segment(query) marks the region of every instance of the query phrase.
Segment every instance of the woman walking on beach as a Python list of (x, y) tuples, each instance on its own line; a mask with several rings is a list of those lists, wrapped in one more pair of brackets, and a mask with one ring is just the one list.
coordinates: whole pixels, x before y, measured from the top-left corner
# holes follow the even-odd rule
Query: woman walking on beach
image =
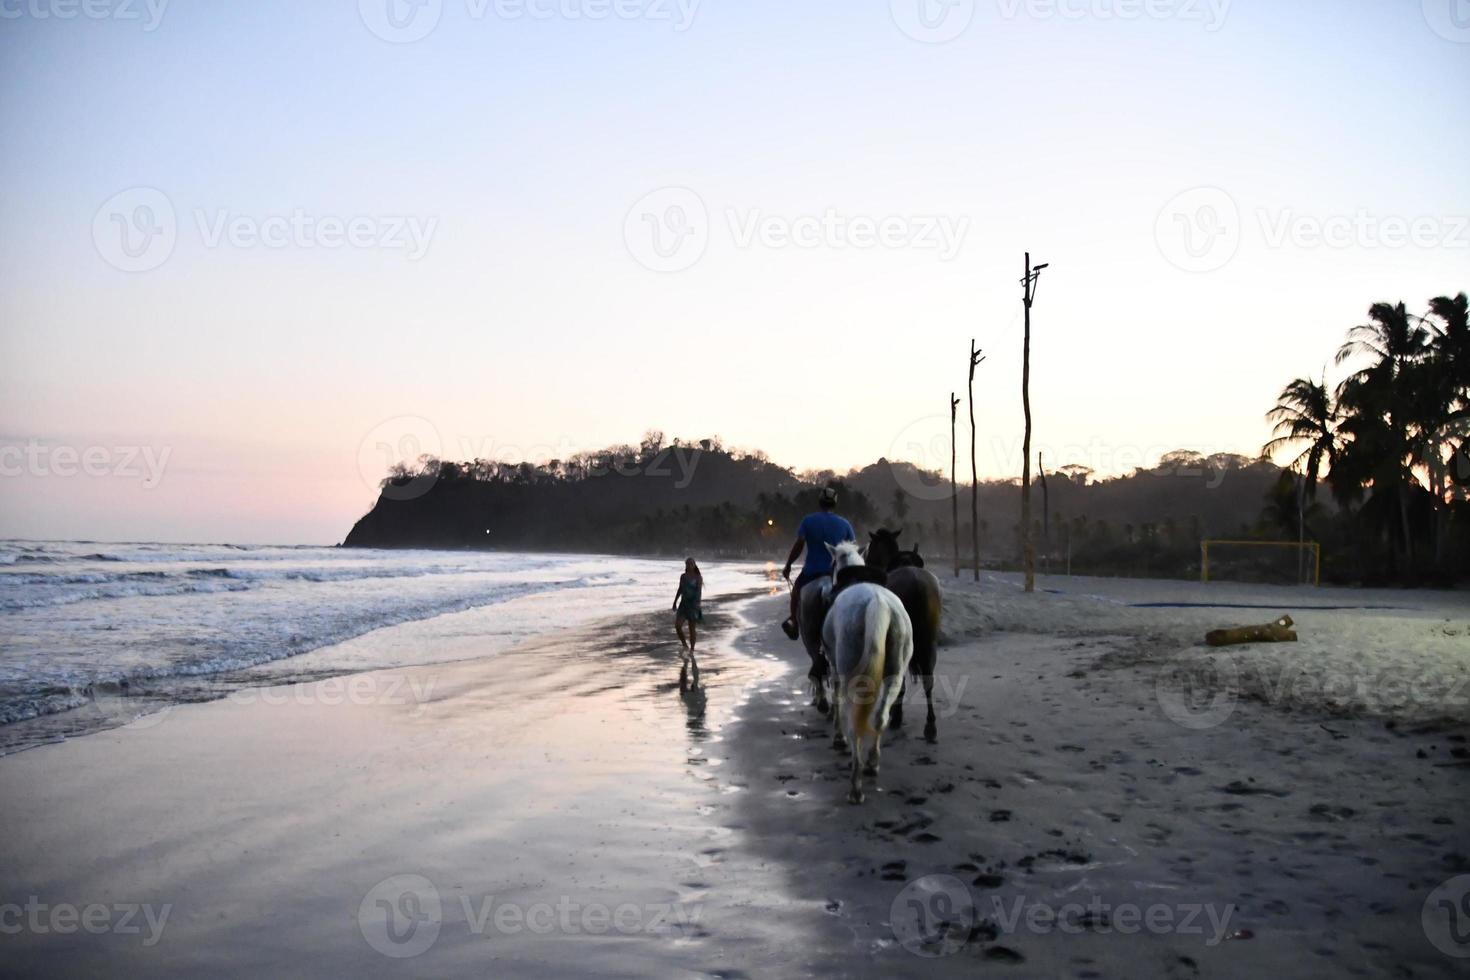
[[(681, 653), (681, 658), (686, 660), (694, 654), (697, 630), (696, 624), (702, 621), (701, 603), (703, 582), (702, 575), (693, 557), (686, 559), (685, 570), (680, 578), (674, 605), (676, 630), (685, 653)], [(685, 636), (684, 629), (686, 622), (689, 630), (687, 641)]]

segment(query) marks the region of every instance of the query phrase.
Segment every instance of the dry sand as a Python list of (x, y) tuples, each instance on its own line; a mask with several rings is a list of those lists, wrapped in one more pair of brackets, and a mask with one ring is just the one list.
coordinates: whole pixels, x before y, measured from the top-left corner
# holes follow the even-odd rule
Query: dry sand
[[(677, 648), (662, 614), (549, 637), (508, 654), (271, 689), (151, 716), (140, 724), (0, 759), (0, 905), (18, 904), (26, 925), (0, 935), (0, 974), (679, 976), (1160, 976), (1460, 976), (1464, 965), (1433, 947), (1420, 922), (1426, 896), (1449, 877), (1470, 873), (1464, 721), (1441, 690), (1339, 709), (1309, 694), (1264, 700), (1241, 675), (1177, 687), (1178, 664), (1203, 656), (1198, 626), (1268, 620), (1280, 610), (1133, 610), (1127, 586), (1099, 584), (1087, 594), (1023, 596), (1003, 577), (976, 589), (947, 579), (951, 644), (940, 651), (939, 743), (920, 739), (921, 710), (885, 743), (884, 768), (864, 807), (845, 803), (845, 763), (804, 694), (804, 653), (777, 630), (779, 595), (711, 609), (699, 687), (679, 687)], [(1347, 616), (1390, 618), (1364, 634), (1440, 632), (1448, 677), (1464, 667), (1453, 598), (1408, 612), (1305, 613), (1301, 658), (1318, 626), (1352, 638)], [(362, 642), (416, 642), (413, 623)]]

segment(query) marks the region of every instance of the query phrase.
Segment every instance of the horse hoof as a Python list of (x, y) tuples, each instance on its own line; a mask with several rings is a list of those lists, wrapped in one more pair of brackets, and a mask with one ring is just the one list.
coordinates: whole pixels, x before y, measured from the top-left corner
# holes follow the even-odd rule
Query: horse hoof
[(924, 734), (925, 739), (929, 744), (937, 743), (937, 729), (930, 727), (926, 727)]
[(876, 777), (879, 773), (879, 767), (875, 764), (870, 764), (864, 767), (863, 772), (864, 775), (870, 777)]
[(848, 795), (848, 803), (855, 805), (861, 805), (865, 800), (865, 796), (861, 790), (852, 790)]

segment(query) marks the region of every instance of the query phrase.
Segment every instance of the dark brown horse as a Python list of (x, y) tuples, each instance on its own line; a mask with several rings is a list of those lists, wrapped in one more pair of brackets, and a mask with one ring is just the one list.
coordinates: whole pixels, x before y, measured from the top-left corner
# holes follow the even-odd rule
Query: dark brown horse
[[(930, 742), (937, 741), (937, 726), (933, 703), (934, 672), (937, 665), (937, 646), (942, 607), (942, 592), (938, 579), (926, 570), (917, 546), (911, 551), (902, 551), (899, 542), (902, 528), (895, 532), (882, 529), (871, 533), (866, 553), (867, 563), (870, 567), (887, 569), (886, 587), (898, 596), (912, 623), (914, 648), (909, 672), (923, 684), (927, 705), (927, 716), (923, 735)], [(905, 690), (901, 693), (891, 712), (891, 724), (899, 727), (902, 723)]]

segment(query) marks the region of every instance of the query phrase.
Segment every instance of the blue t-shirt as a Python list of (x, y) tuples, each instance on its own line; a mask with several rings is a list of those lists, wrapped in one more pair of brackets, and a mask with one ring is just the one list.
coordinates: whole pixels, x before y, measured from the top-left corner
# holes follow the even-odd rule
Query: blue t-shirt
[(798, 528), (798, 535), (806, 542), (806, 554), (802, 573), (828, 574), (832, 567), (832, 558), (826, 546), (855, 540), (855, 533), (847, 520), (831, 512), (815, 512), (804, 518)]

